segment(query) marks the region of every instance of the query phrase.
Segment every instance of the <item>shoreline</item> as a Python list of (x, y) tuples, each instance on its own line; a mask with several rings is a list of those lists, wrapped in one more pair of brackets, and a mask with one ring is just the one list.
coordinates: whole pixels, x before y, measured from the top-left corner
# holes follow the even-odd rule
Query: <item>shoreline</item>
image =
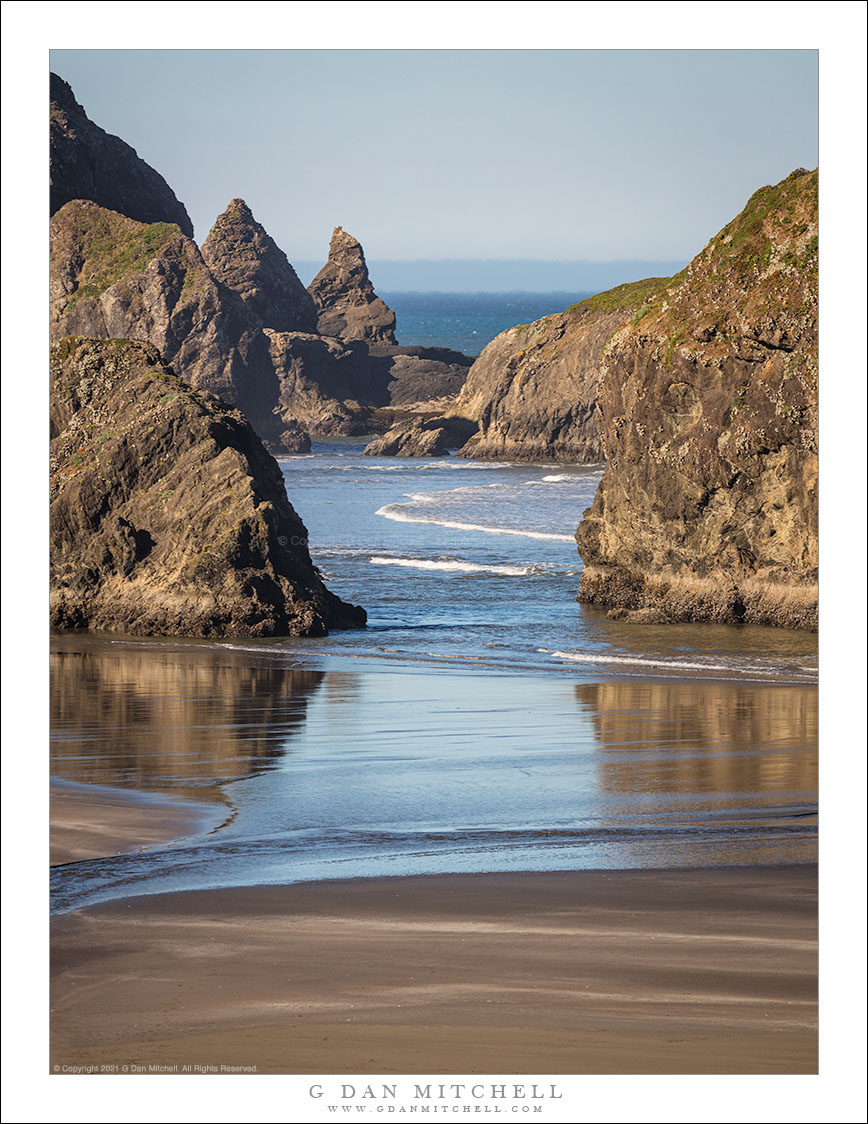
[(659, 871), (592, 871), (402, 877), (185, 892), (127, 899), (62, 915), (52, 920), (52, 1065), (199, 1064), (255, 1065), (259, 1073), (816, 1073), (816, 866)]
[[(615, 622), (621, 642), (639, 635), (652, 645), (643, 656), (603, 648), (562, 652), (546, 648), (514, 658), (503, 658), (491, 650), (479, 655), (387, 649), (389, 629), (382, 629), (374, 615), (365, 629), (335, 630), (326, 637), (217, 638), (165, 636), (139, 636), (122, 632), (52, 629), (51, 650), (62, 651), (82, 645), (95, 649), (102, 645), (132, 650), (164, 649), (176, 652), (194, 651), (223, 656), (245, 656), (278, 663), (286, 670), (317, 673), (346, 672), (348, 663), (361, 661), (362, 670), (373, 673), (504, 676), (583, 684), (623, 683), (698, 684), (706, 686), (743, 686), (747, 688), (819, 688), (817, 667), (768, 671), (744, 667), (696, 663), (702, 654), (684, 657), (655, 649), (662, 635), (670, 646), (680, 639), (684, 642), (672, 651), (681, 651), (688, 640), (683, 631), (697, 629), (707, 638), (716, 627), (730, 637), (746, 630), (751, 637), (810, 642), (810, 656), (816, 656), (816, 632), (757, 624), (729, 625), (669, 623), (626, 626), (623, 622)], [(575, 602), (583, 612), (609, 624), (605, 608)], [(354, 647), (351, 642), (364, 636), (366, 647)], [(795, 660), (806, 654), (801, 650), (792, 654)]]
[(49, 866), (53, 867), (81, 861), (142, 851), (217, 827), (226, 818), (227, 808), (214, 801), (196, 803), (164, 793), (80, 783), (52, 775), (49, 788)]

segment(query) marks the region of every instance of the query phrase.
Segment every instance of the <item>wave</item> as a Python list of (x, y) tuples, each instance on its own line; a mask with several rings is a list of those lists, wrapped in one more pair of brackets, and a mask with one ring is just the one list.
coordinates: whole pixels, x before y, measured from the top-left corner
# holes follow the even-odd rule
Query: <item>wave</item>
[(579, 485), (584, 485), (598, 482), (602, 475), (604, 469), (600, 468), (598, 471), (582, 473), (564, 473), (547, 475), (537, 480), (528, 480), (523, 482), (525, 486), (540, 486), (540, 484), (570, 482)]
[(527, 468), (527, 464), (519, 462), (496, 462), (465, 460), (455, 460), (430, 463), (420, 467), (425, 468), (440, 468), (460, 470), (464, 469), (477, 470), (488, 470), (504, 468)]
[(450, 520), (441, 520), (406, 514), (404, 509), (411, 505), (399, 504), (388, 504), (377, 510), (375, 514), (394, 521), (421, 524), (430, 524), (450, 529), (472, 531), (493, 534), (509, 535), (534, 539), (574, 543), (574, 536), (549, 532), (532, 531), (501, 527), (496, 527)]
[[(654, 659), (645, 657), (584, 652), (568, 652), (539, 648), (538, 652), (548, 654), (554, 658), (574, 662), (596, 664), (621, 665), (658, 668), (674, 671), (735, 672), (778, 678), (785, 674), (790, 678), (794, 677), (791, 670), (785, 673), (784, 668), (765, 666), (736, 661), (726, 664), (677, 660)], [(802, 675), (797, 677), (810, 681), (814, 680), (808, 669), (800, 669)]]
[(362, 557), (366, 558), (370, 556), (372, 552), (371, 548), (347, 547), (324, 547), (322, 548), (311, 548), (311, 554), (316, 559), (323, 558), (338, 557), (357, 558)]
[(378, 565), (390, 565), (421, 570), (463, 573), (487, 573), (502, 576), (576, 576), (580, 571), (570, 569), (566, 570), (542, 565), (477, 564), (459, 559), (443, 558), (437, 560), (395, 557), (377, 555), (369, 558), (370, 563)]
[(390, 565), (419, 570), (470, 573), (486, 573), (504, 576), (527, 576), (531, 571), (531, 567), (492, 564), (492, 565), (475, 564), (458, 560), (436, 560), (397, 558), (374, 556), (369, 559), (371, 564), (380, 565)]

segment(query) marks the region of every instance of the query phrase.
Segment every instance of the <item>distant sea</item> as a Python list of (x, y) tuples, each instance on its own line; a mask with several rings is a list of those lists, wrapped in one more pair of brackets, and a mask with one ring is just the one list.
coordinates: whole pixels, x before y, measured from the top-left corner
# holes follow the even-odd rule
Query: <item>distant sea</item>
[(400, 344), (447, 347), (473, 356), (478, 355), (489, 342), (502, 332), (518, 324), (529, 323), (553, 313), (560, 312), (588, 296), (592, 292), (418, 292), (380, 292), (381, 297), (397, 314), (396, 336)]

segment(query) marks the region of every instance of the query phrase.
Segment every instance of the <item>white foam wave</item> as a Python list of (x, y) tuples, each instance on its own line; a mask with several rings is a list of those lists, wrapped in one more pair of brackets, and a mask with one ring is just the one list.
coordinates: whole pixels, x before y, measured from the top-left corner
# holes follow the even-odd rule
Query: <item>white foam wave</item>
[(608, 655), (601, 653), (552, 651), (541, 647), (538, 652), (549, 654), (554, 658), (574, 662), (594, 664), (621, 665), (658, 668), (675, 671), (737, 672), (778, 678), (781, 673), (779, 669), (738, 662), (728, 664), (654, 659), (621, 655)]
[(409, 471), (432, 470), (488, 470), (511, 467), (527, 467), (511, 462), (475, 462), (460, 460), (435, 460), (419, 464), (414, 458), (408, 458), (406, 463), (396, 465), (386, 464), (367, 464), (360, 466), (369, 471)]
[(485, 495), (489, 489), (499, 489), (508, 488), (509, 485), (501, 483), (490, 483), (481, 485), (468, 485), (431, 492), (422, 492), (404, 493), (405, 497), (419, 504), (432, 504), (444, 501), (458, 493), (481, 493)]
[(519, 462), (484, 462), (468, 460), (455, 460), (430, 463), (420, 467), (425, 468), (441, 468), (461, 470), (486, 470), (504, 468), (524, 468), (528, 466)]
[(602, 469), (600, 471), (580, 474), (574, 473), (568, 473), (547, 475), (537, 480), (532, 480), (524, 481), (524, 486), (538, 486), (542, 484), (549, 483), (572, 482), (578, 484), (597, 483), (602, 475)]
[(507, 576), (526, 576), (533, 572), (533, 566), (515, 566), (496, 564), (487, 565), (470, 563), (455, 559), (432, 560), (375, 556), (368, 561), (376, 565), (388, 565), (428, 571), (438, 571), (464, 573), (486, 573)]
[(312, 549), (312, 554), (315, 558), (344, 557), (367, 557), (370, 553), (370, 548), (346, 547), (348, 548), (336, 547), (328, 548), (328, 547)]
[(508, 535), (541, 540), (574, 542), (574, 536), (547, 532), (523, 530), (513, 528), (495, 527), (449, 520), (441, 520), (408, 514), (405, 508), (411, 505), (397, 504), (388, 504), (377, 510), (375, 514), (394, 521), (421, 524), (430, 524), (450, 529), (481, 532), (482, 533)]

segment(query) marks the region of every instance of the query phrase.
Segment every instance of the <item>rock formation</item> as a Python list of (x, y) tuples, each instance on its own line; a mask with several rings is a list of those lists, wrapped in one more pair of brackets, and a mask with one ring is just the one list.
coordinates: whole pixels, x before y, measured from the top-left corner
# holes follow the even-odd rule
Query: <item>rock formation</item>
[(600, 377), (599, 354), (614, 332), (665, 280), (653, 279), (622, 286), (579, 303), (564, 313), (551, 315), (533, 323), (509, 329), (492, 341), (475, 361), (454, 406), (454, 412), (478, 422), (479, 431), (462, 450), (460, 456), (499, 460), (564, 461), (574, 463), (600, 463), (603, 459), (603, 447), (597, 424), (597, 387)]
[(381, 368), (384, 360), (388, 363), (387, 380), (388, 403), (393, 406), (403, 406), (456, 395), (464, 385), (473, 362), (472, 358), (452, 349), (416, 346), (402, 346), (370, 345), (367, 352), (371, 360), (378, 360)]
[(139, 339), (153, 344), (176, 372), (195, 386), (209, 391), (244, 410), (263, 437), (273, 437), (277, 421), (272, 415), (277, 389), (266, 340), (256, 320), (237, 295), (215, 282), (195, 243), (180, 232), (174, 223), (142, 224), (85, 200), (67, 203), (51, 220), (50, 299), (50, 337), (54, 342), (71, 334), (103, 339)]
[(130, 633), (217, 636), (323, 635), (329, 627), (361, 627), (365, 612), (340, 600), (326, 589), (310, 560), (305, 527), (287, 500), (281, 472), (243, 416), (216, 398), (189, 385), (166, 368), (153, 346), (128, 340), (90, 340), (72, 336), (52, 347), (51, 440), (51, 618), (59, 627), (121, 630)]
[(673, 619), (756, 623), (815, 629), (817, 613), (817, 175), (799, 170), (777, 185), (758, 190), (737, 218), (722, 230), (679, 276), (649, 301), (608, 343), (601, 358), (600, 425), (607, 465), (596, 496), (576, 535), (585, 567), (579, 592), (582, 601), (613, 606), (627, 614), (651, 610)]
[(278, 386), (276, 410), (284, 426), (299, 425), (310, 432), (325, 436), (362, 434), (370, 432), (372, 405), (388, 402), (385, 372), (378, 372), (368, 363), (366, 350), (348, 347), (336, 339), (315, 334), (276, 332), (266, 329), (271, 361)]
[(328, 260), (308, 288), (319, 312), (318, 330), (322, 335), (338, 337), (342, 340), (395, 344), (395, 314), (375, 293), (369, 275), (362, 248), (358, 241), (339, 227), (335, 228), (330, 245)]
[(139, 157), (131, 146), (91, 122), (67, 83), (57, 75), (50, 74), (50, 208), (52, 215), (72, 199), (90, 200), (109, 210), (118, 212), (143, 223), (175, 223), (186, 236), (193, 238), (193, 227), (185, 208), (162, 177)]
[(313, 300), (298, 278), (284, 253), (256, 219), (243, 199), (233, 199), (217, 220), (202, 247), (202, 255), (214, 278), (239, 295), (247, 307), (264, 327), (287, 332), (316, 332), (318, 312)]
[[(359, 243), (336, 230), (328, 265), (320, 272), (318, 289), (329, 307), (319, 309), (284, 255), (241, 199), (234, 199), (218, 219), (200, 251), (189, 236), (191, 227), (182, 206), (155, 208), (172, 221), (143, 221), (135, 217), (146, 208), (121, 189), (133, 175), (117, 168), (114, 145), (145, 183), (156, 183), (175, 200), (161, 178), (122, 143), (88, 121), (68, 86), (58, 78), (52, 88), (53, 167), (92, 168), (91, 180), (66, 176), (66, 185), (85, 194), (58, 207), (51, 220), (51, 340), (77, 335), (99, 339), (137, 339), (153, 344), (174, 373), (244, 411), (259, 434), (275, 451), (294, 452), (310, 449), (310, 435), (352, 435), (384, 429), (395, 420), (396, 408), (456, 393), (462, 384), (471, 360), (447, 349), (401, 347), (394, 342), (394, 314), (375, 296)], [(100, 179), (98, 161), (106, 145), (106, 180)], [(101, 203), (103, 199), (114, 200), (117, 210)]]
[(409, 457), (430, 457), (447, 453), (450, 448), (460, 448), (475, 430), (475, 424), (462, 417), (436, 417), (426, 419), (418, 418), (397, 423), (384, 434), (370, 442), (364, 450), (364, 455), (371, 456), (375, 455)]

